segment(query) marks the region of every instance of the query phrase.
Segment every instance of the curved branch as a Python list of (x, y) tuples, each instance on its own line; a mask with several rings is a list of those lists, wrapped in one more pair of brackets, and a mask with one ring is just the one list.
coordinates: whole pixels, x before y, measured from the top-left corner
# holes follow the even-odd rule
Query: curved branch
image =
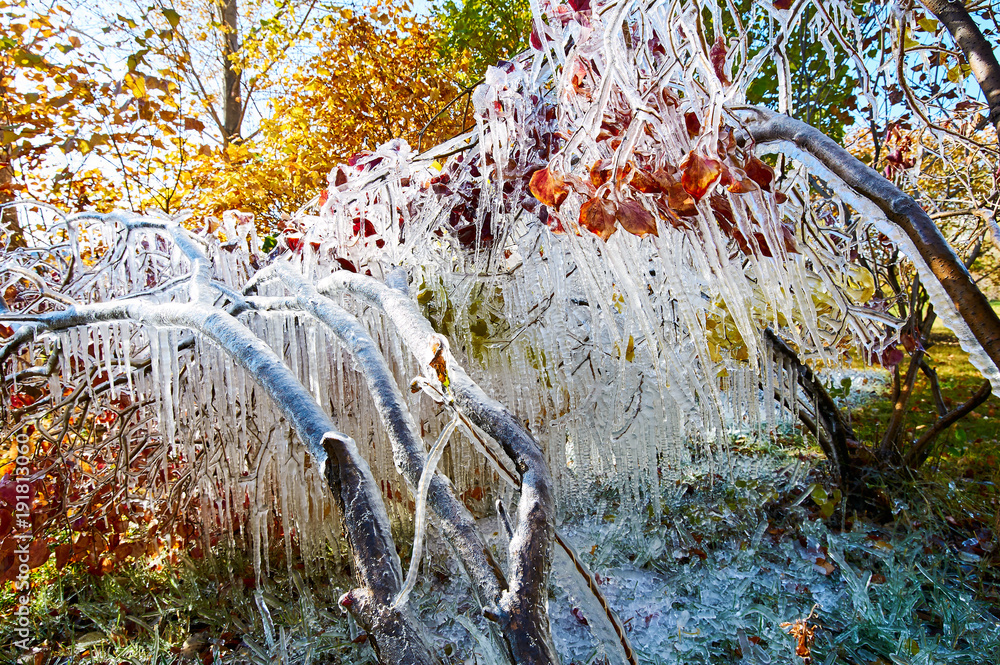
[(545, 611), (553, 534), (554, 503), (551, 478), (541, 447), (507, 408), (489, 397), (465, 372), (448, 350), (446, 340), (435, 333), (412, 299), (372, 278), (340, 270), (321, 282), (317, 287), (321, 293), (348, 292), (379, 308), (393, 321), (411, 352), (422, 366), (429, 369), (453, 396), (455, 406), (475, 424), (499, 443), (514, 462), (521, 479), (521, 495), (518, 506), (518, 519), (509, 546), (509, 587), (503, 594), (497, 607), (484, 613), (499, 624), (511, 656), (519, 664), (558, 663), (550, 636), (550, 629)]
[[(753, 108), (756, 117), (746, 128), (757, 144), (788, 143), (817, 161), (861, 197), (876, 205), (889, 221), (901, 230), (955, 307), (959, 316), (993, 365), (991, 378), (995, 378), (1000, 364), (1000, 319), (932, 220), (913, 198), (905, 194), (889, 181), (864, 164), (831, 139), (815, 128), (795, 119), (761, 108)], [(945, 320), (950, 325), (955, 322)]]
[[(274, 269), (286, 285), (296, 292), (296, 303), (301, 310), (308, 312), (328, 327), (347, 348), (364, 377), (380, 419), (393, 444), (393, 454), (396, 467), (414, 490), (417, 486), (427, 461), (427, 455), (417, 427), (406, 406), (403, 395), (377, 345), (357, 318), (317, 291), (313, 285), (284, 265), (275, 264)], [(440, 527), (463, 561), (484, 606), (494, 606), (508, 586), (478, 530), (472, 515), (456, 496), (451, 481), (440, 473), (434, 473), (428, 492), (428, 503), (438, 518)]]
[(420, 624), (409, 608), (390, 609), (390, 603), (401, 587), (402, 577), (399, 561), (391, 535), (390, 523), (369, 465), (361, 455), (353, 439), (339, 432), (330, 418), (272, 349), (230, 314), (213, 307), (186, 303), (155, 304), (135, 301), (79, 306), (37, 317), (32, 325), (18, 331), (60, 330), (99, 322), (130, 320), (150, 326), (182, 326), (200, 332), (227, 352), (274, 401), (319, 464), (325, 464), (325, 476), (340, 504), (361, 588), (348, 592), (341, 601), (369, 633), (382, 662), (431, 665), (439, 662), (430, 649)]
[(939, 418), (931, 427), (907, 452), (904, 459), (905, 466), (912, 469), (919, 467), (927, 457), (929, 447), (938, 436), (950, 426), (970, 413), (989, 398), (991, 394), (990, 383), (986, 380), (969, 400), (950, 412)]
[[(850, 465), (848, 441), (856, 438), (851, 427), (844, 419), (837, 405), (808, 365), (804, 364), (792, 348), (768, 327), (764, 331), (764, 337), (778, 353), (791, 361), (795, 369), (798, 383), (812, 399), (812, 405), (815, 410), (816, 422), (812, 426), (821, 445), (836, 474), (839, 484), (846, 490), (850, 485)], [(821, 436), (819, 425), (828, 432), (829, 438)]]

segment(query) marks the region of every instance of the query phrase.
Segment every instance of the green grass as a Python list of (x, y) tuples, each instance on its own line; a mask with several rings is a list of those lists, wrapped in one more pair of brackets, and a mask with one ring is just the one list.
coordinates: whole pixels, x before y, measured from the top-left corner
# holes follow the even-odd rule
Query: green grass
[[(975, 475), (989, 481), (1000, 481), (1000, 444), (1000, 399), (992, 395), (985, 403), (939, 436), (930, 463), (936, 467), (953, 472), (957, 476)], [(935, 343), (928, 351), (929, 363), (936, 369), (945, 403), (949, 410), (964, 402), (978, 390), (984, 379), (968, 361), (968, 355), (953, 341)], [(885, 430), (892, 409), (887, 386), (885, 394), (848, 412), (853, 427), (861, 442), (871, 446), (877, 446)], [(922, 373), (917, 379), (904, 421), (904, 439), (912, 441), (918, 438), (939, 418), (929, 381)], [(901, 374), (905, 375), (908, 360), (901, 365)]]
[[(153, 665), (201, 662), (255, 664), (302, 661), (310, 653), (314, 663), (371, 663), (369, 649), (351, 640), (350, 626), (335, 602), (351, 582), (347, 577), (328, 583), (317, 583), (318, 576), (308, 581), (296, 570), (290, 577), (284, 565), (272, 567), (271, 575), (257, 586), (250, 563), (237, 555), (194, 560), (181, 556), (179, 564), (159, 566), (147, 558), (100, 577), (92, 577), (82, 564), (72, 564), (57, 573), (53, 559), (32, 573), (30, 595), (31, 653), (24, 653), (17, 647), (12, 622), (0, 620), (0, 662), (45, 663), (49, 665), (118, 664)], [(0, 592), (0, 617), (9, 617), (17, 601), (9, 585)]]

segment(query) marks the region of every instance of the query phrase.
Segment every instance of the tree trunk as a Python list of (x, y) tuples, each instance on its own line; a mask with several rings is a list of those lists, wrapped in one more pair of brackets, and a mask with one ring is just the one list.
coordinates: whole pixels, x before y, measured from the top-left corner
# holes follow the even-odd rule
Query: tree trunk
[(13, 185), (13, 168), (11, 150), (0, 151), (0, 206), (4, 206), (0, 215), (0, 237), (2, 241), (0, 252), (15, 247), (25, 247), (25, 240), (18, 220), (17, 209), (9, 204), (15, 200)]
[(242, 70), (234, 60), (240, 48), (238, 29), (238, 0), (217, 0), (221, 19), (222, 40), (223, 88), (224, 106), (223, 139), (225, 145), (240, 139), (243, 110), (241, 91)]

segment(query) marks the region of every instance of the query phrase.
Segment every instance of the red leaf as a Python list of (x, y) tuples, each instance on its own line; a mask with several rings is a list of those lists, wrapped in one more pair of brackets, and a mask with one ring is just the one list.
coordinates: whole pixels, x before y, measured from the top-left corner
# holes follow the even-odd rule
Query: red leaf
[(47, 545), (47, 541), (44, 537), (33, 541), (29, 548), (27, 565), (32, 569), (38, 568), (46, 562), (50, 557), (51, 553)]
[(721, 229), (725, 235), (732, 237), (735, 229), (735, 222), (731, 204), (727, 198), (716, 194), (710, 197), (710, 204), (716, 219)]
[(874, 362), (879, 362), (883, 367), (890, 368), (895, 366), (902, 362), (905, 356), (903, 352), (898, 347), (889, 347), (882, 352), (881, 357), (875, 359)]
[(753, 253), (761, 255), (767, 258), (772, 258), (773, 254), (770, 248), (766, 238), (762, 233), (756, 232), (752, 235), (755, 241), (755, 247), (752, 245), (750, 249)]
[(617, 220), (621, 223), (622, 228), (627, 231), (642, 238), (649, 234), (658, 235), (655, 220), (652, 215), (635, 201), (623, 201), (618, 204), (616, 215)]
[(604, 199), (592, 198), (581, 206), (579, 223), (606, 241), (617, 230), (616, 221), (616, 207), (614, 202)]
[(631, 174), (631, 178), (629, 184), (635, 189), (643, 193), (652, 194), (664, 193), (666, 190), (663, 180), (650, 172), (640, 168), (635, 170)]
[(56, 567), (57, 571), (61, 571), (67, 564), (70, 560), (73, 550), (73, 545), (70, 543), (64, 543), (57, 546), (55, 550), (56, 562)]
[(758, 184), (765, 191), (770, 191), (772, 182), (774, 178), (774, 169), (751, 154), (744, 167), (748, 177)]
[(348, 179), (347, 174), (344, 169), (338, 166), (336, 169), (333, 181), (334, 187), (339, 187), (342, 185), (346, 184)]
[(679, 166), (682, 171), (681, 183), (685, 191), (693, 197), (696, 202), (703, 198), (711, 186), (721, 175), (721, 163), (716, 160), (702, 156), (692, 151), (684, 159)]
[(795, 254), (800, 253), (797, 247), (797, 241), (795, 235), (794, 228), (790, 225), (786, 223), (782, 223), (781, 226), (782, 236), (785, 249), (787, 254)]
[(690, 137), (695, 137), (701, 133), (702, 126), (700, 121), (694, 112), (688, 112), (684, 114), (686, 127)]
[(553, 174), (548, 168), (537, 170), (532, 176), (529, 185), (532, 195), (542, 203), (557, 210), (568, 194), (568, 190), (562, 177)]
[(710, 50), (710, 58), (716, 74), (720, 81), (725, 85), (730, 84), (727, 74), (725, 60), (726, 58), (727, 48), (723, 38), (720, 34)]
[(530, 43), (531, 47), (537, 50), (541, 50), (542, 46), (541, 41), (537, 32), (537, 31), (533, 29), (530, 36)]
[(773, 4), (776, 9), (782, 10), (786, 10), (790, 8), (792, 4), (793, 0), (774, 0)]

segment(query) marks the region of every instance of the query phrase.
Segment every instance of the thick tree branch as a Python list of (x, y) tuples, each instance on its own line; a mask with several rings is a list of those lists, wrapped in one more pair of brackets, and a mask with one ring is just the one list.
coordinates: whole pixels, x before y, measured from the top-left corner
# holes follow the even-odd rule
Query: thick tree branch
[[(283, 264), (274, 264), (274, 270), (285, 284), (296, 294), (296, 303), (301, 310), (311, 313), (337, 336), (351, 354), (364, 377), (382, 423), (392, 442), (395, 467), (415, 491), (428, 457), (417, 427), (406, 406), (404, 398), (379, 348), (360, 322), (331, 299), (320, 294), (312, 284)], [(484, 607), (493, 606), (498, 602), (507, 584), (476, 526), (472, 515), (456, 496), (450, 479), (436, 472), (429, 487), (428, 504), (439, 520), (439, 526), (462, 560)]]
[(348, 292), (378, 307), (393, 321), (408, 347), (420, 364), (442, 379), (446, 391), (450, 390), (457, 408), (481, 429), (499, 443), (514, 462), (521, 479), (521, 495), (518, 506), (518, 517), (509, 546), (509, 585), (496, 608), (487, 612), (487, 616), (498, 623), (513, 660), (520, 664), (558, 663), (558, 659), (551, 643), (549, 623), (544, 609), (550, 566), (550, 552), (553, 539), (554, 500), (552, 494), (552, 483), (542, 449), (513, 414), (498, 402), (492, 399), (469, 377), (447, 349), (447, 341), (434, 332), (413, 301), (401, 292), (371, 278), (339, 270), (317, 286), (322, 293)]
[[(851, 427), (844, 419), (837, 405), (808, 365), (804, 364), (789, 346), (768, 327), (764, 332), (765, 337), (775, 351), (792, 362), (797, 375), (797, 382), (811, 399), (816, 412), (816, 423), (811, 425), (833, 468), (842, 487), (848, 487), (850, 478), (850, 466), (848, 440), (855, 440), (855, 435)], [(829, 436), (825, 438), (819, 430), (820, 423)]]

